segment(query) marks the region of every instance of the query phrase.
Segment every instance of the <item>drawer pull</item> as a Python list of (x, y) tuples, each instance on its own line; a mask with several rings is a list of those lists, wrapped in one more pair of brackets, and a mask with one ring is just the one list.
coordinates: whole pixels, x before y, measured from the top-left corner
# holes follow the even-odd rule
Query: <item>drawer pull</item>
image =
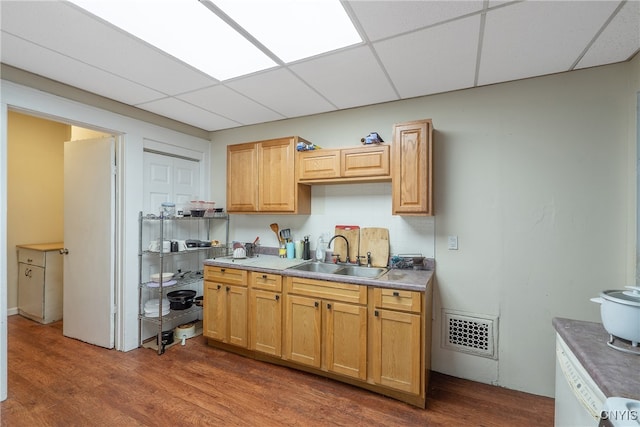
[(401, 294), (397, 291), (393, 291), (392, 295), (395, 297), (399, 297), (400, 295)]
[(267, 279), (267, 275), (265, 273), (264, 275), (263, 273), (262, 278), (266, 280)]
[(225, 270), (226, 269), (222, 268), (221, 267), (220, 272), (224, 273), (222, 272), (225, 272)]

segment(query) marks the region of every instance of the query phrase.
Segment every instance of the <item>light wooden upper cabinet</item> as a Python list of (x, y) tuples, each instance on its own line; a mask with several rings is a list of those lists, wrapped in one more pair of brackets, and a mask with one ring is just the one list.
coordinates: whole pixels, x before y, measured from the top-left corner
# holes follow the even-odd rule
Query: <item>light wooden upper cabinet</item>
[(322, 149), (310, 151), (299, 152), (297, 157), (298, 169), (299, 173), (298, 178), (299, 182), (311, 184), (316, 183), (323, 183), (372, 182), (387, 181), (391, 180), (390, 169), (390, 149), (388, 145), (368, 145), (359, 147), (336, 149)]
[(296, 145), (301, 138), (293, 136), (289, 137), (227, 146), (227, 211), (231, 213), (277, 213), (306, 214), (310, 213), (311, 198), (310, 187), (296, 183), (296, 163), (295, 159)]
[(432, 146), (432, 120), (425, 120), (402, 123), (394, 125), (392, 163), (392, 214), (397, 215), (433, 215), (433, 194), (432, 183), (433, 169)]

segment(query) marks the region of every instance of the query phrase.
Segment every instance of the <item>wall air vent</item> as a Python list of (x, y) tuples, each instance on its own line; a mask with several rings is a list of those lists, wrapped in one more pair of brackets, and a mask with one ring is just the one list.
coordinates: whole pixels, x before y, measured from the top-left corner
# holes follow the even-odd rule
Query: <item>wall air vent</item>
[(443, 309), (442, 314), (442, 346), (447, 349), (468, 353), (489, 358), (497, 359), (497, 317), (494, 317), (471, 313), (463, 313), (456, 311), (447, 309)]

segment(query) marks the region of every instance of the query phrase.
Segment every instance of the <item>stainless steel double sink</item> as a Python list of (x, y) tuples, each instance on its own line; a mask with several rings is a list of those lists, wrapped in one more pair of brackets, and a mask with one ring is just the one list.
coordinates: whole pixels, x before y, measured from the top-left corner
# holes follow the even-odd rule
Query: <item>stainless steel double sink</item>
[(332, 264), (314, 261), (310, 261), (290, 268), (289, 269), (294, 270), (319, 273), (358, 277), (372, 279), (376, 279), (389, 270), (387, 268), (371, 267), (352, 265), (336, 264)]

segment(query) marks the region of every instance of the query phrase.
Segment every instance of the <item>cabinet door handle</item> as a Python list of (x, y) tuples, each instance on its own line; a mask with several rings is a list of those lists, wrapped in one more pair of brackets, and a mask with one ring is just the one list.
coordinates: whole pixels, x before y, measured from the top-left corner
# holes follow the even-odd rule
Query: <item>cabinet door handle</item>
[(61, 255), (65, 255), (69, 253), (69, 252), (67, 248), (62, 248), (64, 249), (60, 249), (59, 252)]
[(400, 295), (398, 291), (397, 291), (393, 291), (392, 295), (395, 297), (401, 296)]
[(327, 309), (330, 310), (332, 306), (331, 306), (330, 302), (328, 305), (327, 303)]
[(379, 313), (378, 310), (374, 310), (374, 315), (375, 317), (379, 317)]
[(279, 301), (280, 297), (279, 295), (275, 295), (275, 300), (278, 301)]
[(217, 286), (218, 291), (220, 288), (221, 290), (221, 286), (219, 283)]
[(228, 292), (230, 291), (230, 287), (228, 285), (226, 288), (227, 293)]
[(315, 301), (317, 302), (314, 302), (314, 306), (317, 308), (319, 307), (319, 302)]

